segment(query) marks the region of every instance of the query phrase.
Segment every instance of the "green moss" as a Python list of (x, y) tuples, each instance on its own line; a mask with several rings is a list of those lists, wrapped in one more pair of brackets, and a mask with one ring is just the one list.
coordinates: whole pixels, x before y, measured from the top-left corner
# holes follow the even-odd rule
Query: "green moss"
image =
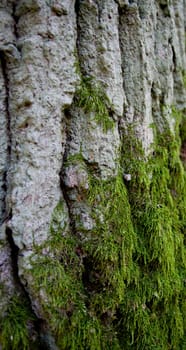
[[(84, 309), (84, 303), (81, 282), (79, 280), (82, 268), (76, 252), (77, 242), (76, 238), (69, 234), (69, 229), (67, 223), (67, 219), (64, 207), (61, 201), (54, 210), (50, 228), (50, 236), (47, 242), (37, 250), (37, 260), (33, 256), (32, 265), (32, 274), (34, 278), (34, 285), (33, 287), (39, 299), (45, 315), (54, 334), (58, 338), (62, 336), (65, 328), (68, 326), (68, 317), (78, 309)], [(46, 297), (40, 297), (41, 292)]]
[(125, 285), (125, 279), (129, 282), (136, 269), (132, 262), (132, 254), (134, 250), (135, 240), (132, 226), (130, 220), (130, 210), (127, 195), (121, 173), (115, 178), (105, 181), (90, 176), (89, 192), (87, 198), (88, 203), (92, 208), (92, 216), (96, 221), (94, 230), (92, 230), (90, 240), (82, 242), (70, 233), (64, 219), (64, 209), (61, 203), (55, 208), (50, 230), (51, 236), (44, 247), (40, 247), (40, 253), (37, 259), (32, 261), (35, 293), (41, 296), (40, 301), (50, 328), (57, 340), (60, 349), (108, 349), (112, 348), (119, 349), (118, 341), (116, 335), (112, 328), (115, 320), (117, 307), (121, 301)]
[(29, 308), (27, 304), (19, 296), (14, 296), (10, 301), (4, 315), (1, 320), (0, 325), (0, 342), (2, 346), (2, 350), (19, 350), (17, 349), (27, 350), (31, 348), (31, 339), (29, 339), (28, 324), (32, 319), (33, 322), (33, 317), (31, 316)]
[(85, 245), (88, 255), (88, 262), (92, 269), (90, 272), (89, 281), (92, 286), (99, 284), (98, 291), (101, 287), (101, 293), (97, 292), (93, 286), (93, 306), (98, 308), (98, 313), (110, 312), (114, 313), (118, 304), (122, 298), (125, 287), (125, 280), (128, 284), (137, 272), (133, 262), (132, 257), (136, 244), (136, 239), (132, 225), (127, 193), (123, 181), (122, 174), (119, 173), (117, 177), (104, 181), (94, 177), (90, 176), (89, 201), (92, 211), (92, 215), (95, 221), (95, 227), (92, 231), (90, 240)]
[(114, 127), (114, 122), (113, 120), (109, 114), (109, 108), (111, 111), (111, 104), (108, 98), (104, 92), (100, 85), (94, 83), (92, 78), (88, 77), (81, 77), (81, 80), (79, 88), (77, 90), (76, 94), (75, 103), (77, 106), (82, 108), (86, 114), (92, 114), (95, 121), (102, 126), (104, 132), (106, 132)]
[(34, 278), (34, 284), (33, 288), (42, 307), (44, 315), (60, 349), (69, 349), (73, 350), (80, 349), (93, 349), (91, 350), (101, 349), (99, 342), (99, 336), (100, 328), (96, 319), (91, 318), (86, 307), (86, 297), (82, 280), (83, 267), (82, 258), (78, 253), (81, 249), (77, 238), (70, 233), (69, 228), (65, 219), (66, 216), (62, 201), (57, 206), (54, 211), (50, 229), (50, 238), (44, 245), (40, 247), (40, 252), (37, 251), (38, 256), (37, 260), (33, 256), (32, 267), (32, 274)]
[(68, 156), (64, 163), (64, 167), (68, 166), (69, 165), (84, 164), (84, 159), (82, 153), (80, 152), (81, 153), (77, 153), (68, 155)]
[(78, 76), (80, 81), (76, 90), (75, 99), (74, 101), (76, 106), (82, 108), (85, 114), (88, 114), (90, 119), (95, 120), (98, 124), (102, 126), (103, 132), (107, 132), (109, 129), (113, 129), (115, 123), (112, 118), (111, 113), (113, 109), (112, 105), (108, 97), (104, 91), (100, 83), (96, 83), (93, 77), (89, 76), (85, 76), (82, 72), (80, 61), (79, 61), (77, 49), (76, 48), (74, 55), (76, 59), (74, 65), (75, 71)]
[(185, 211), (186, 185), (184, 169), (180, 159), (180, 151), (181, 141), (179, 135), (179, 127), (181, 120), (181, 114), (174, 109), (173, 114), (175, 121), (175, 133), (170, 132), (166, 123), (165, 130), (161, 135), (158, 131), (155, 135), (155, 143), (153, 147), (153, 153), (149, 160), (145, 158), (140, 145), (135, 140), (134, 134), (128, 133), (124, 136), (123, 159), (123, 165), (126, 172), (129, 168), (132, 179), (128, 187), (132, 219), (138, 238), (138, 246), (135, 260), (140, 270), (138, 283), (130, 283), (121, 306), (120, 315), (124, 315), (122, 325), (125, 338), (121, 335), (121, 343), (124, 349), (183, 349), (185, 330), (185, 293), (184, 284), (186, 272), (186, 260), (184, 243), (185, 223)]
[[(185, 335), (186, 331), (186, 295), (184, 283), (186, 279), (185, 234), (186, 182), (184, 169), (180, 157), (180, 128), (182, 121), (182, 114), (174, 109), (173, 113), (175, 132), (171, 132), (167, 123), (162, 134), (154, 127), (155, 140), (150, 156), (146, 156), (132, 128), (128, 128), (123, 136), (122, 156), (118, 164), (118, 173), (115, 177), (103, 180), (89, 170), (89, 188), (84, 194), (84, 200), (89, 207), (94, 224), (93, 229), (81, 237), (71, 232), (62, 202), (58, 205), (54, 211), (50, 229), (50, 238), (44, 247), (40, 247), (42, 254), (39, 254), (37, 261), (33, 261), (33, 273), (35, 284), (35, 290), (40, 299), (44, 314), (61, 350), (85, 349), (90, 350), (125, 350), (129, 349), (183, 350), (186, 343)], [(67, 158), (68, 163), (81, 162), (86, 167), (82, 155), (77, 155)], [(123, 172), (131, 175), (131, 181), (124, 183)]]

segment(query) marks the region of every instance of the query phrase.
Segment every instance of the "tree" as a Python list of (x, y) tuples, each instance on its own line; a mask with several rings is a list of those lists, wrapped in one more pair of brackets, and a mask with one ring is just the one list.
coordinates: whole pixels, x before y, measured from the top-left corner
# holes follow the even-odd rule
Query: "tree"
[(186, 207), (185, 152), (186, 135), (185, 109), (186, 103), (185, 80), (186, 63), (185, 24), (186, 2), (174, 0), (155, 1), (97, 0), (2, 0), (0, 6), (0, 212), (1, 221), (0, 246), (0, 343), (3, 350), (49, 349), (70, 350), (84, 349), (97, 350), (157, 349), (172, 350), (184, 349), (186, 345), (185, 332), (185, 238)]

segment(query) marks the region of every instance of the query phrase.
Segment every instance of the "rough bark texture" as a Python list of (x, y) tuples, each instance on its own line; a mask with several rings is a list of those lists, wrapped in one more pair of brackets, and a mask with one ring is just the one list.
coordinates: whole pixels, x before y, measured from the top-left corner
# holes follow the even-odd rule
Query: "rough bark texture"
[(45, 349), (80, 349), (91, 350), (114, 349), (177, 350), (186, 348), (185, 329), (185, 250), (184, 246), (186, 195), (185, 169), (186, 159), (186, 124), (185, 120), (186, 100), (186, 0), (179, 0), (1, 0), (0, 9), (0, 269), (0, 350)]

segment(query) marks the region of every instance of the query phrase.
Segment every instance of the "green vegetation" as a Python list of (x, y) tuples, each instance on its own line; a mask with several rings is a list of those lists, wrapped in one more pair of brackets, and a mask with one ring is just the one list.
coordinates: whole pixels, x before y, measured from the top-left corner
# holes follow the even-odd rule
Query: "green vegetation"
[[(73, 318), (80, 323), (85, 310), (84, 301), (84, 297), (82, 288), (81, 277), (82, 265), (76, 253), (77, 245), (77, 239), (71, 235), (68, 228), (64, 211), (63, 204), (60, 202), (57, 206), (54, 211), (50, 229), (51, 236), (47, 243), (40, 247), (37, 251), (38, 258), (33, 260), (33, 270), (34, 284), (33, 288), (39, 296), (41, 290), (45, 297), (40, 297), (40, 302), (51, 329), (58, 340), (59, 346), (63, 349), (68, 349), (71, 343), (71, 349), (75, 349), (76, 339), (75, 328)], [(64, 332), (66, 333), (64, 337)]]
[(186, 142), (186, 116), (182, 121), (181, 123), (180, 134), (181, 139), (182, 143)]
[[(96, 222), (95, 228), (91, 233), (89, 240), (83, 243), (70, 233), (65, 223), (63, 206), (60, 202), (54, 211), (51, 227), (51, 239), (47, 242), (47, 246), (40, 247), (40, 253), (37, 249), (38, 261), (32, 260), (35, 292), (39, 295), (42, 290), (42, 297), (40, 301), (49, 324), (56, 338), (60, 349), (108, 349), (112, 348), (119, 349), (118, 339), (112, 329), (115, 321), (116, 311), (121, 300), (125, 286), (125, 279), (129, 281), (137, 272), (132, 260), (135, 243), (135, 239), (130, 219), (130, 210), (126, 190), (120, 173), (116, 178), (103, 182), (90, 175), (90, 187), (87, 200), (92, 208), (92, 215)], [(42, 254), (47, 248), (47, 253)]]
[(81, 71), (80, 63), (79, 63), (77, 51), (75, 51), (76, 62), (75, 62), (74, 66), (76, 74), (79, 75), (80, 81), (79, 85), (76, 90), (75, 101), (74, 101), (76, 106), (82, 108), (85, 114), (88, 114), (91, 120), (91, 118), (103, 127), (103, 132), (107, 132), (109, 129), (113, 129), (114, 125), (114, 121), (111, 116), (109, 112), (112, 112), (112, 105), (109, 99), (100, 83), (95, 82), (93, 77), (89, 76), (84, 76)]
[[(131, 219), (130, 209), (126, 190), (121, 173), (119, 172), (117, 177), (102, 181), (94, 176), (90, 176), (90, 186), (88, 200), (92, 210), (92, 215), (95, 221), (95, 227), (92, 231), (90, 240), (84, 244), (88, 255), (88, 265), (92, 266), (93, 271), (97, 271), (91, 275), (91, 279), (87, 281), (89, 289), (93, 289), (90, 294), (93, 293), (93, 309), (97, 308), (99, 314), (106, 312), (113, 314), (122, 298), (125, 287), (125, 281), (130, 282), (131, 278), (138, 275), (132, 256), (136, 247), (136, 236), (133, 229)], [(94, 288), (98, 282), (99, 288)], [(105, 290), (104, 295), (102, 299), (102, 291)], [(99, 289), (101, 290), (101, 294), (99, 293)]]
[(122, 322), (121, 343), (124, 349), (159, 349), (184, 349), (185, 339), (185, 321), (186, 297), (185, 293), (186, 259), (184, 243), (186, 196), (186, 180), (184, 170), (180, 158), (180, 151), (181, 141), (179, 135), (179, 127), (182, 114), (173, 109), (173, 116), (175, 120), (175, 134), (169, 131), (168, 125), (165, 126), (165, 132), (161, 134), (157, 133), (153, 153), (149, 160), (143, 161), (144, 156), (140, 146), (134, 142), (135, 138), (126, 132), (123, 148), (123, 167), (131, 173), (132, 180), (128, 186), (133, 225), (138, 238), (138, 245), (135, 260), (139, 267), (140, 271), (138, 283), (132, 283), (128, 286), (126, 294), (121, 307), (121, 315), (125, 315)]
[(28, 322), (33, 321), (33, 317), (32, 317), (28, 306), (19, 296), (14, 296), (10, 301), (4, 316), (1, 320), (0, 325), (0, 342), (2, 346), (2, 350), (16, 350), (20, 349), (22, 350), (26, 350), (30, 349), (31, 340), (29, 338), (28, 326)]
[(76, 94), (75, 103), (77, 106), (82, 108), (85, 113), (88, 114), (93, 117), (93, 118), (96, 122), (102, 126), (104, 132), (106, 132), (114, 127), (114, 122), (112, 118), (109, 114), (109, 108), (111, 111), (111, 104), (108, 98), (104, 92), (100, 85), (96, 84), (91, 77), (81, 77), (81, 80), (79, 88), (77, 90)]
[[(50, 238), (37, 252), (39, 258), (32, 260), (35, 292), (43, 309), (44, 314), (61, 350), (152, 350), (184, 350), (186, 342), (186, 293), (184, 284), (186, 280), (185, 230), (186, 222), (186, 176), (180, 157), (181, 140), (180, 135), (180, 128), (183, 123), (183, 114), (173, 109), (175, 133), (170, 131), (169, 125), (165, 122), (164, 131), (160, 133), (154, 126), (155, 141), (150, 156), (146, 157), (133, 129), (128, 128), (124, 131), (121, 152), (121, 158), (118, 162), (118, 176), (104, 180), (87, 168), (89, 175), (89, 189), (83, 193), (83, 199), (91, 209), (91, 214), (95, 224), (93, 229), (81, 237), (70, 229), (63, 204), (59, 203), (54, 212), (50, 230)], [(87, 167), (81, 154), (67, 158), (67, 164), (80, 161)], [(124, 183), (123, 172), (131, 175), (131, 181)]]

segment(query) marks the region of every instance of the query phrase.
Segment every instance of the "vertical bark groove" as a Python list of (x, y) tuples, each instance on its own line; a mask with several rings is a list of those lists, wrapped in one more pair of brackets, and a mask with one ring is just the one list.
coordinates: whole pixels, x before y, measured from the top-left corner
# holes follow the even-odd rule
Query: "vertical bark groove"
[(4, 197), (3, 202), (4, 204), (2, 212), (2, 223), (6, 221), (11, 218), (11, 208), (7, 208), (6, 202), (6, 198), (8, 186), (8, 173), (10, 165), (11, 153), (11, 119), (9, 108), (9, 82), (7, 70), (6, 56), (5, 56), (4, 52), (0, 52), (0, 58), (3, 76), (4, 80), (5, 92), (5, 103), (6, 123), (7, 144), (6, 156), (7, 155), (6, 165), (6, 169), (3, 176), (4, 184), (3, 183)]

